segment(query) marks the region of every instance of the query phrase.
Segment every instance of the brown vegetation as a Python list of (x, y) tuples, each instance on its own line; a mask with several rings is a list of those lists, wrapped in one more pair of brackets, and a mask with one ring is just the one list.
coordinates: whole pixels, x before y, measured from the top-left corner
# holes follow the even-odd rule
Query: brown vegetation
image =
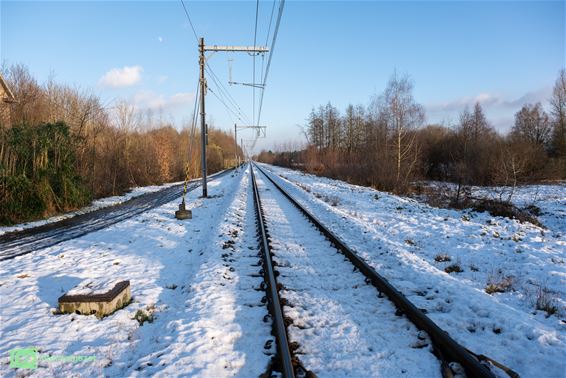
[[(185, 125), (181, 132), (148, 110), (143, 112), (126, 102), (120, 102), (111, 107), (105, 106), (98, 97), (91, 93), (56, 83), (51, 79), (45, 84), (41, 84), (22, 66), (13, 66), (5, 71), (5, 78), (12, 91), (17, 102), (10, 104), (10, 124), (0, 123), (0, 223), (17, 222), (83, 206), (93, 198), (120, 194), (134, 186), (141, 186), (183, 180), (188, 172), (191, 178), (199, 176), (200, 164), (200, 143), (196, 143), (200, 136), (191, 131), (191, 125)], [(208, 140), (209, 174), (234, 164), (234, 139), (228, 133), (210, 127)]]
[(497, 133), (486, 118), (480, 104), (476, 103), (472, 110), (464, 109), (457, 124), (450, 127), (435, 125), (424, 126), (424, 110), (412, 97), (412, 82), (405, 76), (393, 75), (381, 95), (374, 96), (368, 107), (348, 105), (343, 115), (329, 103), (311, 111), (305, 129), (308, 144), (305, 148), (282, 152), (263, 151), (256, 157), (259, 161), (306, 170), (310, 172), (398, 193), (405, 193), (414, 188), (413, 182), (424, 179), (454, 182), (458, 184), (453, 203), (461, 203), (469, 185), (500, 185), (510, 187), (507, 198), (500, 198), (504, 202), (510, 201), (516, 186), (522, 183), (566, 178), (566, 70), (562, 70), (559, 74), (550, 103), (551, 113), (547, 114), (540, 103), (526, 105), (516, 113), (514, 125), (508, 136)]

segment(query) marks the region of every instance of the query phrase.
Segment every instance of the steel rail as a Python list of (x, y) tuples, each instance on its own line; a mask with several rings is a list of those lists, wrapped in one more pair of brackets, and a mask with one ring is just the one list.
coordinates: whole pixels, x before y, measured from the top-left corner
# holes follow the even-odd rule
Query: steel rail
[[(157, 192), (149, 193), (138, 196), (119, 204), (103, 208), (97, 210), (33, 228), (7, 233), (0, 236), (0, 261), (8, 260), (45, 248), (95, 232), (172, 201), (182, 194), (182, 184), (163, 189)], [(211, 175), (211, 180), (219, 178), (232, 171), (233, 168)], [(189, 191), (197, 189), (201, 184), (195, 179), (194, 184)], [(133, 206), (130, 210), (127, 206)], [(158, 196), (161, 192), (162, 196)]]
[[(83, 217), (82, 221), (94, 219), (94, 222), (89, 224), (103, 223), (106, 221), (112, 221), (118, 218), (124, 217), (125, 219), (136, 214), (141, 210), (150, 209), (164, 202), (168, 202), (177, 196), (177, 192), (171, 193), (163, 193), (172, 189), (181, 190), (180, 185), (170, 188), (165, 188), (158, 192), (148, 193), (131, 199), (122, 203), (103, 208), (90, 212), (77, 215)], [(13, 248), (18, 246), (27, 244), (44, 229), (49, 232), (53, 225), (63, 226), (66, 220), (76, 220), (74, 216), (57, 222), (45, 224), (41, 226), (8, 233), (4, 235), (0, 236), (0, 242), (3, 247), (8, 247)], [(45, 235), (43, 238), (48, 239), (66, 233), (81, 229), (84, 225), (84, 222), (62, 229), (57, 229)], [(134, 200), (139, 200), (137, 202), (144, 200), (146, 196), (153, 197), (160, 192), (164, 194), (164, 199), (154, 198), (150, 201), (137, 207), (133, 207), (122, 212), (120, 207), (132, 205)], [(96, 217), (101, 210), (118, 210), (113, 214), (111, 213), (103, 215), (110, 215), (110, 217)]]
[[(495, 376), (486, 366), (480, 363), (477, 359), (427, 316), (384, 278), (379, 274), (342, 241), (342, 240), (319, 221), (269, 175), (253, 162), (252, 166), (259, 170), (294, 206), (300, 210), (319, 231), (330, 240), (338, 250), (342, 252), (359, 271), (363, 273), (378, 291), (383, 292), (408, 319), (420, 329), (428, 333), (438, 357), (442, 362), (446, 359), (458, 363), (465, 369), (467, 376), (474, 377), (494, 378)], [(447, 367), (444, 362), (442, 368), (444, 376)]]
[(263, 210), (253, 170), (253, 165), (250, 163), (250, 173), (254, 197), (255, 210), (257, 219), (257, 225), (261, 241), (260, 249), (261, 248), (263, 263), (263, 272), (269, 303), (269, 308), (273, 321), (273, 330), (276, 341), (279, 360), (284, 378), (295, 378), (293, 363), (293, 359), (290, 351), (288, 339), (281, 302), (279, 296), (268, 240), (266, 228), (264, 221)]

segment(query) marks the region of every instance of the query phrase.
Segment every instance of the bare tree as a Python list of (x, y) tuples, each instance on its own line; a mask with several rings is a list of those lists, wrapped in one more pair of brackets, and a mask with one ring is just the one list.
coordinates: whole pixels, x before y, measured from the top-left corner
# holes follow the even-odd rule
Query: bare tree
[(474, 110), (470, 113), (466, 108), (460, 115), (460, 121), (459, 130), (466, 141), (476, 144), (487, 137), (494, 135), (495, 133), (492, 127), (488, 122), (483, 112), (483, 110), (478, 101), (474, 106)]
[(414, 130), (419, 127), (424, 123), (425, 115), (424, 108), (416, 102), (412, 94), (413, 84), (407, 75), (399, 77), (396, 72), (391, 77), (382, 96), (380, 96), (379, 107), (379, 117), (386, 125), (392, 139), (392, 143), (395, 151), (396, 185), (397, 191), (405, 182), (401, 181), (410, 176), (411, 172), (415, 165), (418, 152)]
[(454, 167), (458, 167), (458, 171), (455, 175), (462, 184), (472, 184), (472, 183), (484, 185), (489, 184), (492, 174), (492, 165), (495, 158), (494, 154), (496, 150), (495, 142), (499, 139), (496, 132), (488, 122), (479, 103), (475, 103), (473, 113), (466, 109), (460, 114), (460, 122), (456, 129), (455, 139), (452, 145), (450, 154)]
[(552, 141), (552, 146), (554, 154), (560, 157), (566, 157), (566, 69), (562, 69), (560, 72), (555, 84), (552, 97), (550, 102), (552, 109), (553, 124)]
[(534, 104), (536, 105), (528, 104), (524, 105), (515, 115), (515, 122), (511, 134), (512, 137), (538, 146), (547, 146), (550, 140), (551, 132), (551, 125), (549, 116), (543, 109), (541, 103)]

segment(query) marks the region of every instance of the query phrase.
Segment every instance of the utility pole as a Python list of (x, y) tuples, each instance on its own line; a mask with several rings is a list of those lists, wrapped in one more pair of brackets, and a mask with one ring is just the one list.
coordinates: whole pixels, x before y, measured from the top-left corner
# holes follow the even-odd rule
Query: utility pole
[(234, 150), (235, 163), (237, 167), (238, 165), (238, 161), (237, 144), (237, 126), (238, 125), (234, 124), (234, 129), (235, 133), (234, 138), (234, 146), (235, 152)]
[[(222, 46), (216, 45), (206, 46), (202, 36), (199, 40), (199, 54), (200, 78), (201, 96), (200, 100), (201, 116), (201, 155), (202, 177), (202, 197), (207, 198), (207, 166), (206, 157), (207, 133), (207, 128), (205, 120), (205, 102), (206, 88), (205, 69), (206, 61), (205, 52), (209, 51), (216, 52), (224, 51), (225, 52), (233, 52), (260, 53), (265, 53), (269, 51), (268, 47), (252, 46)], [(235, 139), (237, 142), (237, 137), (235, 134)]]
[(201, 114), (201, 157), (202, 179), (202, 197), (205, 198), (207, 197), (207, 168), (206, 155), (207, 133), (205, 119), (205, 96), (206, 92), (205, 71), (205, 51), (204, 38), (201, 37), (199, 45), (200, 57), (199, 61), (200, 67), (200, 76), (201, 96), (200, 100)]

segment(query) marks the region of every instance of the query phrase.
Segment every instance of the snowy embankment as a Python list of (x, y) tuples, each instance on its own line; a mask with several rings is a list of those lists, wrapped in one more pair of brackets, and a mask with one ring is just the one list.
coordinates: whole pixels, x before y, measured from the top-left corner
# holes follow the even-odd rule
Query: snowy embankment
[[(188, 206), (193, 212), (193, 220), (179, 221), (172, 217), (179, 201), (175, 201), (104, 229), (70, 241), (4, 262), (0, 269), (0, 357), (0, 376), (12, 376), (24, 373), (33, 376), (222, 376), (257, 376), (265, 371), (272, 352), (263, 348), (267, 341), (272, 340), (270, 324), (263, 321), (268, 309), (261, 302), (264, 293), (257, 290), (262, 280), (258, 273), (254, 218), (247, 172), (240, 172), (209, 183), (209, 199), (199, 199), (200, 190), (189, 193)], [(130, 279), (133, 303), (100, 321), (94, 316), (52, 314), (59, 296), (87, 279), (106, 280), (115, 278)], [(38, 369), (21, 371), (9, 367), (9, 350), (27, 347), (38, 347), (41, 356), (94, 356), (96, 360), (77, 363), (61, 362), (40, 362)], [(139, 318), (154, 319), (141, 325), (135, 318), (137, 312)]]
[(157, 186), (134, 187), (129, 192), (122, 195), (102, 198), (94, 200), (90, 205), (77, 210), (53, 216), (43, 220), (23, 223), (11, 226), (0, 226), (0, 235), (10, 232), (19, 231), (30, 228), (36, 227), (74, 217), (75, 216), (88, 213), (100, 209), (120, 204), (138, 196), (159, 191), (176, 185), (180, 185), (184, 182), (175, 182)]
[[(550, 185), (529, 185), (517, 187), (511, 198), (511, 202), (520, 208), (526, 208), (531, 206), (535, 206), (540, 209), (540, 213), (537, 217), (546, 228), (566, 240), (566, 182), (556, 184)], [(510, 189), (506, 188), (472, 187), (472, 194), (474, 197), (499, 198), (500, 193), (504, 198), (509, 195)]]
[(286, 304), (284, 308), (285, 316), (293, 321), (288, 327), (289, 342), (299, 344), (295, 352), (305, 367), (320, 377), (372, 377), (415, 376), (432, 377), (441, 375), (439, 360), (432, 354), (432, 346), (413, 324), (404, 317), (397, 316), (394, 305), (384, 296), (379, 296), (375, 287), (367, 283), (363, 274), (353, 270), (352, 264), (347, 260), (330, 243), (263, 175), (257, 174), (257, 180), (275, 262), (279, 273), (278, 282), (282, 287), (280, 294)]
[[(566, 182), (562, 181), (554, 184), (547, 184), (527, 185), (519, 186), (514, 189), (511, 187), (483, 187), (473, 186), (469, 187), (471, 198), (482, 198), (500, 201), (508, 201), (511, 197), (511, 202), (520, 209), (524, 210), (536, 216), (545, 228), (556, 234), (556, 237), (566, 237)], [(457, 191), (457, 185), (452, 183), (434, 181), (420, 182), (418, 183), (431, 190), (435, 190), (442, 193), (453, 192)]]
[(262, 165), (285, 179), (278, 179), (287, 190), (328, 227), (339, 235), (369, 263), (420, 308), (426, 309), (428, 315), (462, 344), (477, 353), (484, 354), (510, 367), (525, 377), (543, 376), (563, 378), (566, 366), (566, 241), (562, 233), (543, 229), (530, 224), (482, 213), (434, 208), (416, 201), (367, 188), (277, 167)]

